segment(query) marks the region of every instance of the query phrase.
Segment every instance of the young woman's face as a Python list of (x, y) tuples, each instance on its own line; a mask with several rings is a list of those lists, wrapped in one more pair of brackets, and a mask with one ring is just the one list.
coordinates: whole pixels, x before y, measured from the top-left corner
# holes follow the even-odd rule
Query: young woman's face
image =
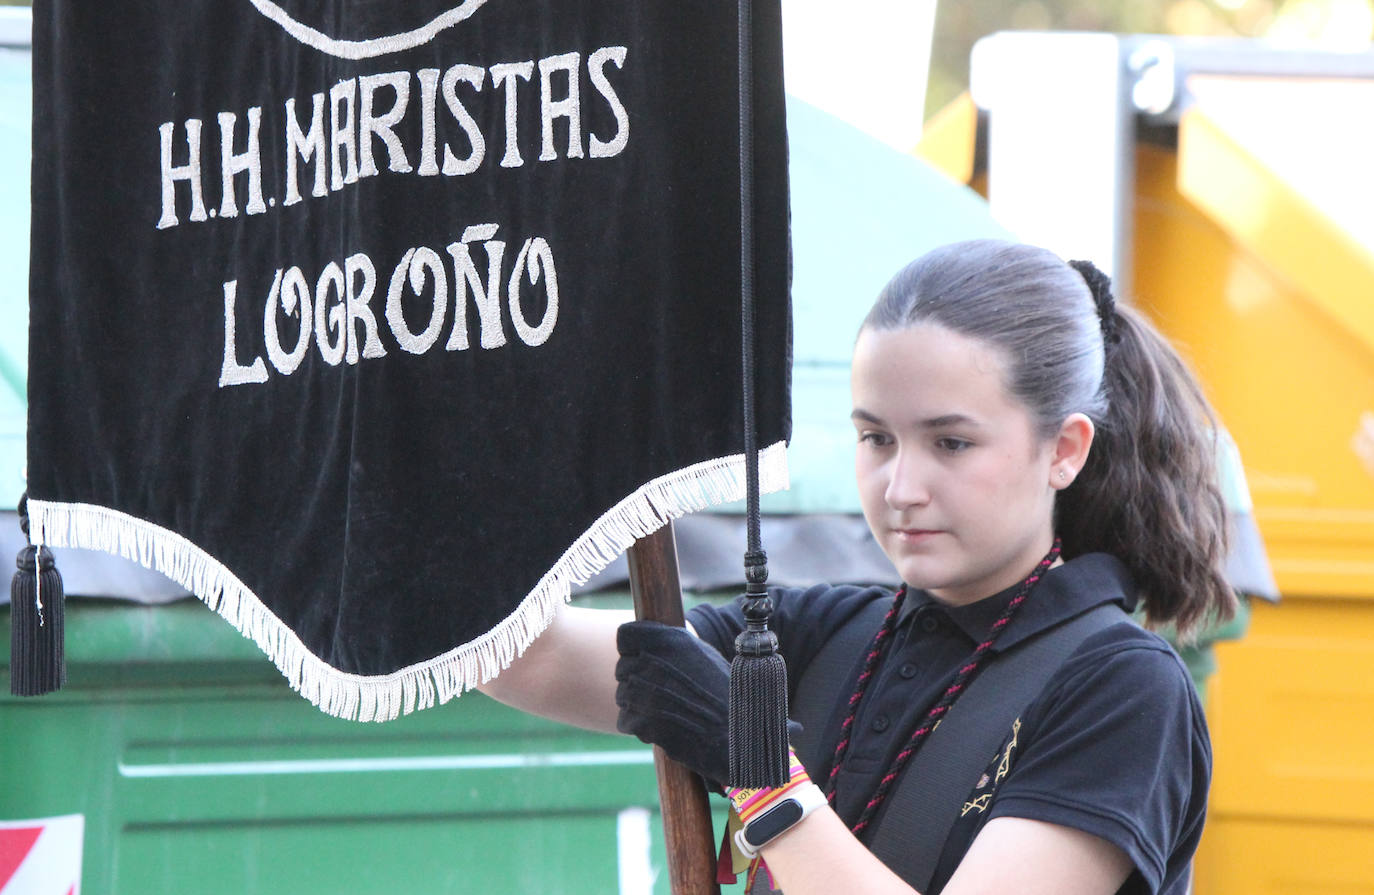
[(871, 531), (906, 583), (926, 590), (947, 604), (962, 605), (991, 595), (1025, 578), (1052, 545), (1053, 505), (1057, 474), (1055, 441), (1036, 437), (1028, 411), (1004, 389), (1005, 361), (999, 348), (929, 323), (891, 331), (864, 330), (857, 341), (852, 368), (853, 423), (857, 432), (856, 473), (861, 502)]

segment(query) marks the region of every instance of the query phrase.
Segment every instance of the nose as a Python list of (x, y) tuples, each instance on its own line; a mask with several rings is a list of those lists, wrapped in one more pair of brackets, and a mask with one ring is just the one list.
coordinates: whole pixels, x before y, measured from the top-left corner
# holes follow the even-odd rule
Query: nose
[(927, 472), (919, 457), (908, 451), (899, 450), (893, 458), (884, 497), (889, 506), (897, 510), (926, 505), (930, 499)]

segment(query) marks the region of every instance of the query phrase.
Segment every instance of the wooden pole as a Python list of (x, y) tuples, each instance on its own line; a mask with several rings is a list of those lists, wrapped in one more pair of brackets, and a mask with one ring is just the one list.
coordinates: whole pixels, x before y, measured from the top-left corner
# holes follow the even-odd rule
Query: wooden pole
[[(699, 777), (686, 767), (670, 759), (656, 746), (653, 750), (657, 773), (671, 890), (674, 895), (720, 895), (715, 875), (716, 855), (708, 795)], [(653, 534), (638, 540), (627, 552), (629, 578), (636, 617), (679, 626), (685, 625), (679, 571), (672, 525), (670, 521)]]

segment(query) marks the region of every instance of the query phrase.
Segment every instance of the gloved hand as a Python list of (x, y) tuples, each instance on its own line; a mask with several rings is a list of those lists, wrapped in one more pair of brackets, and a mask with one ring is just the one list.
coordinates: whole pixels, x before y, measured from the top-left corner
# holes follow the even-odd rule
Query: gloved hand
[(618, 730), (663, 748), (666, 754), (702, 776), (718, 790), (729, 772), (728, 739), (729, 663), (715, 650), (683, 628), (650, 621), (637, 621), (624, 624), (618, 629), (617, 644), (620, 654), (615, 673), (617, 681)]

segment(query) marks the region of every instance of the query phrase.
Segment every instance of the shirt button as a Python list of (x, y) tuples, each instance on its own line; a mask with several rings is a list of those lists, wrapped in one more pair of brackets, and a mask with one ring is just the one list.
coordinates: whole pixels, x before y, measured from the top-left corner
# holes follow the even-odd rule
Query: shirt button
[(890, 725), (890, 719), (885, 715), (880, 715), (872, 722), (872, 729), (876, 732), (882, 733), (887, 730)]
[(905, 663), (900, 667), (899, 672), (900, 676), (905, 679), (910, 679), (916, 676), (918, 669), (913, 663)]
[(938, 618), (933, 615), (926, 615), (921, 619), (920, 624), (921, 629), (926, 633), (935, 633), (940, 627), (940, 622)]

